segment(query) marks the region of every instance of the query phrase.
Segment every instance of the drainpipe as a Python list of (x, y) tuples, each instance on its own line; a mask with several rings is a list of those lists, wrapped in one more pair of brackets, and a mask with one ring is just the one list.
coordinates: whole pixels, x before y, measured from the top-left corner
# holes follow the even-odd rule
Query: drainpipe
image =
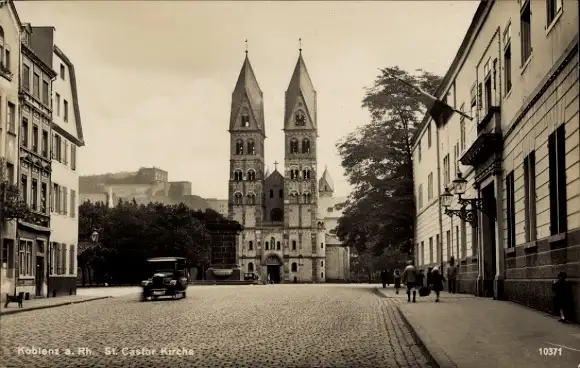
[(443, 259), (443, 227), (442, 220), (443, 212), (442, 214), (443, 209), (440, 198), (441, 192), (441, 179), (440, 156), (440, 141), (439, 128), (436, 123), (436, 130), (435, 128), (436, 136), (435, 143), (436, 143), (437, 173), (437, 196), (438, 210), (439, 232), (439, 241), (437, 245), (438, 252), (439, 264), (442, 273), (444, 268)]

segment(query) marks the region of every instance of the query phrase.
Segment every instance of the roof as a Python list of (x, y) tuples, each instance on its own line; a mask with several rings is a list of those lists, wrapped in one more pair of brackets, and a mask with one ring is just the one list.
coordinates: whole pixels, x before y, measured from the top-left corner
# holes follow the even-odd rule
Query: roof
[(149, 262), (172, 262), (180, 260), (184, 260), (187, 258), (181, 257), (156, 257), (154, 258), (150, 258), (146, 260)]
[(278, 180), (282, 180), (283, 182), (284, 178), (283, 176), (276, 168), (272, 173), (266, 176), (265, 179), (269, 181), (273, 180), (277, 178)]
[[(334, 191), (334, 188), (333, 181), (328, 171), (329, 170), (326, 166), (322, 176), (319, 181), (319, 191), (330, 191), (330, 192)], [(322, 188), (326, 187), (325, 186), (329, 189), (323, 190)]]
[(84, 146), (84, 142), (82, 126), (78, 95), (77, 87), (77, 83), (75, 69), (73, 64), (63, 51), (58, 47), (54, 44), (54, 52), (67, 66), (69, 71), (70, 77), (71, 91), (72, 95), (76, 126), (78, 142), (79, 146)]
[[(459, 69), (464, 61), (464, 57), (469, 51), (472, 43), (479, 31), (480, 26), (479, 23), (493, 5), (494, 1), (481, 0), (475, 13), (465, 36), (458, 50), (456, 55), (438, 87), (433, 95), (439, 99), (445, 91), (450, 81), (454, 79), (457, 69)], [(413, 139), (413, 149), (417, 145), (419, 137), (421, 136), (425, 127), (431, 118), (427, 111)]]
[(316, 92), (308, 72), (301, 51), (300, 53), (286, 93), (285, 116), (285, 124), (288, 123), (300, 96), (305, 102), (307, 113), (314, 128), (316, 128), (316, 107)]
[(247, 96), (251, 109), (252, 114), (259, 129), (264, 129), (264, 117), (263, 94), (258, 83), (247, 53), (243, 63), (236, 85), (232, 94), (232, 99), (230, 125), (230, 129), (234, 128), (235, 121), (242, 103), (243, 99)]

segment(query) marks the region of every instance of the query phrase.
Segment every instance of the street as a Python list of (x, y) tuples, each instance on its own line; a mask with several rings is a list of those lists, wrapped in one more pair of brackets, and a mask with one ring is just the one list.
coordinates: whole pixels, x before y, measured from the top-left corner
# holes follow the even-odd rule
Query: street
[(34, 311), (2, 317), (1, 341), (4, 366), (9, 367), (228, 367), (430, 367), (430, 363), (416, 343), (395, 307), (402, 300), (381, 298), (372, 292), (375, 285), (328, 285), (209, 286), (189, 287), (186, 300), (167, 300), (142, 303), (137, 300), (137, 294), (109, 288), (114, 298), (74, 305)]

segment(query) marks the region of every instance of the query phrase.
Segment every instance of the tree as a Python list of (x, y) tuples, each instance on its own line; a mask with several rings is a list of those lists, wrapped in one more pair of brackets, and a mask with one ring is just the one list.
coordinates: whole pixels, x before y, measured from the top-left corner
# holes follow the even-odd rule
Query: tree
[(183, 204), (173, 205), (166, 205), (159, 203), (152, 203), (139, 205), (134, 201), (121, 201), (113, 208), (109, 208), (102, 203), (85, 202), (79, 209), (79, 238), (88, 240), (93, 231), (99, 231), (99, 241), (86, 249), (79, 256), (79, 266), (83, 269), (95, 269), (95, 278), (120, 283), (132, 283), (140, 281), (144, 276), (146, 258), (161, 256), (171, 256), (184, 257), (190, 267), (202, 262), (210, 247), (210, 238), (206, 223), (225, 218), (213, 211), (200, 212), (192, 210)]
[(355, 188), (346, 202), (342, 204), (343, 214), (338, 222), (337, 235), (343, 243), (355, 248), (364, 258), (367, 251), (376, 256), (382, 255), (386, 249), (390, 248), (409, 253), (412, 248), (413, 228), (416, 209), (413, 187), (412, 148), (412, 140), (419, 126), (420, 120), (425, 112), (417, 91), (392, 76), (396, 76), (433, 94), (442, 78), (422, 70), (417, 70), (417, 74), (411, 74), (396, 67), (384, 68), (372, 87), (367, 89), (361, 106), (369, 110), (371, 117), (371, 122), (355, 130), (337, 144), (343, 167), (350, 183)]

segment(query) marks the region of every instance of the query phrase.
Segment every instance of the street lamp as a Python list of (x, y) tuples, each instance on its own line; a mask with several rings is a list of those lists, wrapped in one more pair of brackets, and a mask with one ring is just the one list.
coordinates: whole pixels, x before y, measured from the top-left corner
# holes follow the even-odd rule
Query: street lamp
[(494, 208), (493, 203), (486, 203), (482, 198), (463, 198), (467, 187), (467, 181), (463, 178), (461, 173), (458, 173), (457, 178), (452, 181), (453, 185), (453, 191), (458, 198), (460, 209), (450, 209), (451, 204), (454, 196), (448, 188), (440, 195), (441, 204), (444, 209), (444, 213), (450, 217), (456, 216), (469, 223), (473, 227), (477, 227), (477, 212), (479, 211), (485, 213), (489, 218), (494, 217)]

